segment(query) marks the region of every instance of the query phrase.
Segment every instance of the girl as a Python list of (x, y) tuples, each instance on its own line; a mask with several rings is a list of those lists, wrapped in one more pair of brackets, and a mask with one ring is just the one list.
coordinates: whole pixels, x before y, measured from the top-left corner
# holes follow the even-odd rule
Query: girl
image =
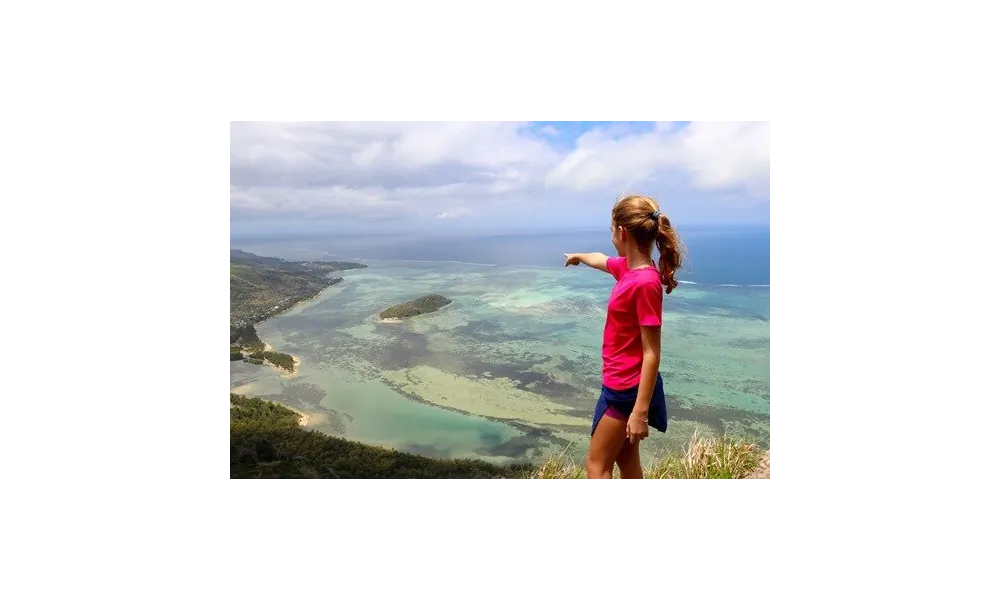
[[(662, 314), (663, 286), (668, 294), (678, 285), (674, 274), (681, 266), (681, 245), (676, 232), (653, 199), (643, 196), (628, 196), (616, 201), (611, 214), (612, 242), (619, 256), (611, 258), (601, 253), (565, 254), (566, 266), (582, 264), (612, 274), (617, 281), (609, 298), (602, 350), (603, 367), (602, 388), (594, 414), (590, 445), (586, 461), (588, 478), (612, 478), (614, 463), (618, 464), (622, 478), (643, 478), (638, 443), (649, 435), (649, 425), (664, 433), (667, 429), (667, 413), (662, 378), (659, 372)], [(654, 240), (659, 252), (658, 266), (652, 260), (651, 251)]]

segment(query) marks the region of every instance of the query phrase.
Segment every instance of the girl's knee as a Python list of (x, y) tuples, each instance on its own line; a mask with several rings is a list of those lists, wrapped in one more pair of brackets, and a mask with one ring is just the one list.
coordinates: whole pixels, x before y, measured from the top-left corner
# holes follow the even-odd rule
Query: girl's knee
[(586, 459), (586, 467), (588, 475), (588, 478), (610, 478), (614, 463), (612, 461), (610, 465), (593, 457), (588, 455)]

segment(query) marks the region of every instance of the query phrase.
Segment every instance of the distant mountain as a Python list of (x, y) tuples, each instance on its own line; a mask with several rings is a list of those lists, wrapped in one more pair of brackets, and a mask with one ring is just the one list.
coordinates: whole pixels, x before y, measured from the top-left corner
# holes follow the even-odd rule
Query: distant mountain
[(231, 249), (231, 263), (268, 268), (274, 268), (281, 269), (290, 263), (278, 258), (266, 257), (262, 257), (237, 249)]

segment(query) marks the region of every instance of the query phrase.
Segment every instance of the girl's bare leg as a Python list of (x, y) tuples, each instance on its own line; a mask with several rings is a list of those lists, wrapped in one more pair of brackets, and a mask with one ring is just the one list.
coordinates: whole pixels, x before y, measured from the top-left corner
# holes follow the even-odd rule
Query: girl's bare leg
[(625, 436), (626, 422), (617, 420), (604, 414), (600, 419), (591, 440), (586, 461), (588, 479), (603, 478), (612, 478), (615, 461), (626, 441)]

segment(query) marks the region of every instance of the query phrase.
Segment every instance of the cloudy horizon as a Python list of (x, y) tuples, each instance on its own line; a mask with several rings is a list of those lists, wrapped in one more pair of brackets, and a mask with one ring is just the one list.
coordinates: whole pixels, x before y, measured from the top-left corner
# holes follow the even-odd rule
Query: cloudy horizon
[(646, 194), (657, 199), (676, 224), (705, 225), (769, 224), (769, 122), (640, 123), (636, 122), (231, 122), (230, 171), (231, 236), (333, 233), (368, 235), (373, 233), (484, 232), (510, 233), (529, 230), (592, 229), (603, 227), (614, 199), (623, 192)]

